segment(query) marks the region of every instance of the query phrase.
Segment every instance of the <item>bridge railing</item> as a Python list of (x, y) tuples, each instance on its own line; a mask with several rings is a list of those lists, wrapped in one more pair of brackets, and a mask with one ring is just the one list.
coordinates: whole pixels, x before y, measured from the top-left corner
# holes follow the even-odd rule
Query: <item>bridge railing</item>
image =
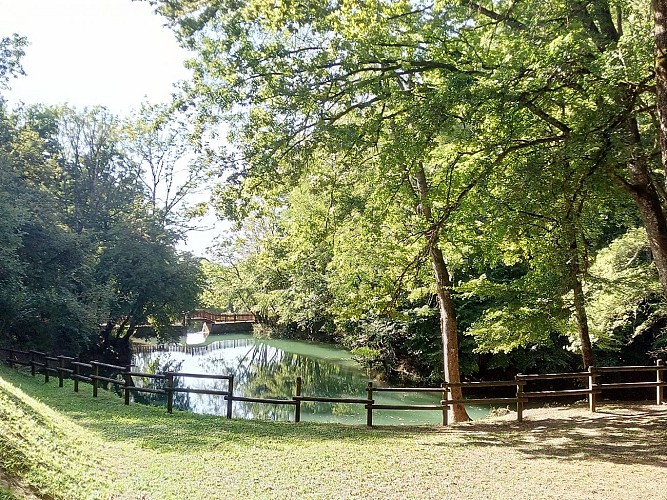
[(256, 318), (254, 314), (249, 312), (241, 313), (214, 313), (204, 310), (197, 310), (188, 313), (188, 319), (197, 321), (200, 320), (217, 323), (250, 322), (255, 322)]

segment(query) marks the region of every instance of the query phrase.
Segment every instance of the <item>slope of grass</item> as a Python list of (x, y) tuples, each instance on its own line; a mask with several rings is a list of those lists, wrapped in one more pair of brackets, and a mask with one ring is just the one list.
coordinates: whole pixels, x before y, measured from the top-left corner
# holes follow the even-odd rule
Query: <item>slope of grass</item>
[(667, 435), (664, 410), (644, 414), (643, 418), (614, 414), (607, 418), (592, 418), (583, 414), (563, 420), (549, 415), (519, 424), (510, 420), (478, 422), (449, 428), (366, 428), (324, 424), (247, 421), (177, 412), (170, 416), (163, 408), (134, 405), (126, 407), (117, 396), (101, 391), (99, 398), (93, 399), (86, 384), (78, 395), (67, 382), (64, 389), (0, 366), (0, 465), (4, 474), (14, 481), (11, 491), (21, 499), (27, 491), (41, 498), (85, 499), (94, 498), (135, 499), (290, 498), (614, 498), (653, 498), (656, 491), (666, 491)]

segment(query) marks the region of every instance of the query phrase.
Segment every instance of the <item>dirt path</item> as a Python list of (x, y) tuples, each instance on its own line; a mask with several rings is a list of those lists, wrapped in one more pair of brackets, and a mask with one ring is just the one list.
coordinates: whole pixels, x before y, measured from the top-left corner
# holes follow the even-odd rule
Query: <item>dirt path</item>
[(455, 438), (455, 443), (460, 445), (456, 457), (459, 462), (465, 465), (456, 471), (455, 482), (448, 485), (453, 498), (483, 498), (491, 498), (581, 500), (601, 499), (667, 499), (667, 406), (658, 406), (622, 403), (601, 405), (597, 413), (590, 413), (585, 404), (566, 407), (532, 409), (524, 412), (524, 423), (517, 423), (514, 411), (506, 416), (452, 426), (441, 431)]
[[(606, 403), (598, 404), (597, 411), (593, 413), (588, 410), (587, 403), (581, 402), (567, 406), (554, 406), (524, 410), (524, 424), (531, 426), (536, 424), (557, 426), (599, 421), (613, 422), (624, 421), (631, 421), (645, 425), (657, 424), (667, 417), (667, 403), (660, 406), (646, 403)], [(505, 415), (492, 417), (488, 419), (478, 421), (482, 426), (490, 424), (505, 425), (516, 420), (516, 413), (511, 411)]]

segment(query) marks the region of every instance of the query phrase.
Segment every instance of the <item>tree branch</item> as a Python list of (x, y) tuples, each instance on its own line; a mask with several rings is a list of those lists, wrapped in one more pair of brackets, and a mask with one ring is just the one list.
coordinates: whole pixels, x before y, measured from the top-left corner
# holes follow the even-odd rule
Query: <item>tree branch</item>
[(552, 116), (547, 113), (540, 108), (531, 101), (530, 101), (524, 96), (520, 97), (520, 102), (527, 108), (537, 116), (546, 122), (560, 130), (564, 135), (569, 135), (571, 131), (570, 127), (564, 123)]
[(495, 21), (504, 23), (515, 29), (523, 30), (527, 28), (523, 23), (514, 18), (509, 16), (509, 12), (502, 14), (486, 8), (480, 5), (479, 3), (468, 0), (461, 0), (461, 4), (475, 10), (479, 13)]

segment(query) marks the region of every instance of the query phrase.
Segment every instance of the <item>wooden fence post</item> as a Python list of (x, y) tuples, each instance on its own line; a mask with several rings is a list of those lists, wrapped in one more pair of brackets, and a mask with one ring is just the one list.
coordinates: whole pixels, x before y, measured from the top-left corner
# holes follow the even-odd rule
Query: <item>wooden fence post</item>
[(12, 349), (8, 349), (8, 356), (7, 361), (10, 368), (14, 368), (14, 362), (13, 364), (14, 358), (14, 352)]
[(231, 419), (232, 417), (233, 403), (233, 395), (234, 377), (235, 376), (231, 375), (228, 381), (228, 385), (229, 397), (227, 401), (227, 419)]
[(450, 387), (447, 383), (443, 383), (443, 387), (442, 400), (441, 404), (443, 404), (442, 417), (442, 425), (447, 427), (448, 423), (448, 418), (449, 406), (448, 402), (449, 398), (449, 391)]
[[(74, 364), (74, 392), (79, 392), (79, 384), (80, 368), (78, 364)], [(78, 357), (74, 360), (78, 363), (80, 361)]]
[(167, 394), (167, 410), (171, 415), (173, 408), (173, 387), (174, 377), (173, 372), (166, 372), (166, 379), (165, 390)]
[(35, 362), (35, 351), (30, 350), (30, 358), (31, 374), (34, 378), (36, 373)]
[(64, 373), (65, 360), (63, 355), (59, 355), (61, 356), (58, 356), (58, 369), (59, 387), (61, 388), (63, 387)]
[(124, 404), (129, 406), (130, 400), (130, 388), (132, 384), (132, 380), (129, 374), (131, 370), (131, 366), (127, 366), (126, 371), (122, 373), (122, 375), (125, 381), (124, 392)]
[[(373, 403), (368, 403), (366, 407), (367, 409), (367, 426), (372, 428), (373, 424), (373, 412), (372, 414), (373, 407)], [(369, 401), (373, 400), (373, 385), (372, 381), (369, 381), (367, 387), (367, 398)]]
[(97, 378), (99, 375), (99, 365), (95, 364), (98, 362), (92, 361), (91, 363), (93, 366), (93, 378), (92, 376), (93, 396), (95, 399), (98, 395), (98, 384), (99, 382)]
[(521, 374), (517, 374), (515, 378), (517, 383), (516, 398), (517, 396), (517, 422), (523, 422), (523, 388), (524, 382), (521, 378)]
[(44, 360), (44, 371), (45, 383), (48, 383), (50, 379), (49, 368), (49, 362), (48, 357), (50, 357), (46, 354), (45, 353)]
[[(596, 379), (597, 375), (596, 370), (594, 366), (589, 366), (588, 369), (589, 375), (588, 379), (589, 383), (589, 390), (594, 392), (596, 385)], [(589, 408), (590, 412), (596, 412), (597, 393), (591, 392), (589, 395)]]
[[(657, 375), (656, 376), (656, 380), (658, 384), (664, 383), (664, 373), (663, 369), (665, 365), (663, 359), (657, 359), (656, 362), (656, 366), (658, 367), (656, 371)], [(656, 391), (656, 404), (661, 406), (664, 402), (664, 386), (657, 386)]]
[[(301, 400), (296, 398), (295, 413), (295, 423), (300, 422), (301, 414)], [(300, 376), (296, 378), (296, 395), (297, 397), (301, 396), (302, 390), (302, 379)]]

